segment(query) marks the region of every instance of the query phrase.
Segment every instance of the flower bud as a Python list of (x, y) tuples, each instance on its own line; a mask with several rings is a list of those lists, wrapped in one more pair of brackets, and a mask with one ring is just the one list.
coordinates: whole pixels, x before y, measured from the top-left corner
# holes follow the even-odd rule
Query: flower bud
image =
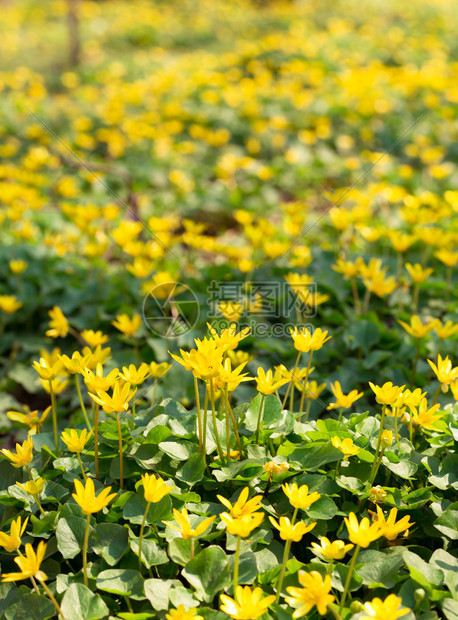
[(388, 430), (384, 430), (382, 434), (381, 439), (381, 445), (383, 449), (385, 449), (391, 446), (393, 441), (393, 432)]
[(353, 601), (350, 606), (350, 611), (351, 609), (352, 614), (356, 614), (364, 610), (362, 603), (359, 601)]
[(426, 595), (426, 593), (424, 589), (422, 588), (417, 588), (414, 592), (414, 599), (417, 604), (421, 603), (425, 597)]

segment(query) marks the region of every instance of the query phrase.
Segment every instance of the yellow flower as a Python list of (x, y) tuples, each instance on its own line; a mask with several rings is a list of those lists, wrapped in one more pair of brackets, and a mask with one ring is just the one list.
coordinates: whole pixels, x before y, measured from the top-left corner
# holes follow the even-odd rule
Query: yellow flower
[(263, 506), (259, 505), (262, 499), (263, 495), (256, 495), (248, 501), (249, 487), (245, 487), (241, 492), (237, 500), (233, 506), (230, 501), (218, 494), (217, 497), (222, 504), (230, 511), (230, 515), (235, 518), (251, 514)]
[(387, 492), (379, 486), (375, 486), (377, 487), (372, 487), (370, 491), (370, 499), (373, 503), (382, 502), (383, 502), (387, 495)]
[(409, 263), (406, 263), (405, 266), (406, 269), (409, 273), (412, 279), (416, 283), (421, 283), (427, 280), (429, 276), (433, 273), (433, 268), (423, 268), (421, 264), (417, 264), (413, 265)]
[(375, 394), (377, 403), (384, 405), (392, 405), (395, 403), (405, 386), (400, 387), (392, 385), (392, 382), (387, 382), (381, 386), (377, 386), (370, 382), (368, 383)]
[(212, 337), (218, 345), (222, 347), (225, 352), (236, 349), (240, 342), (242, 340), (248, 336), (250, 331), (250, 327), (247, 327), (237, 333), (237, 327), (236, 323), (233, 323), (227, 328), (222, 329), (220, 335), (211, 325), (207, 323), (207, 325)]
[(331, 543), (327, 537), (320, 537), (320, 544), (313, 542), (311, 544), (313, 551), (316, 555), (321, 556), (326, 560), (331, 561), (342, 559), (354, 546), (353, 544), (346, 544), (340, 540), (336, 540)]
[(433, 254), (444, 264), (449, 267), (454, 267), (458, 262), (458, 251), (454, 251), (443, 248)]
[(414, 522), (410, 522), (410, 516), (408, 515), (404, 516), (401, 520), (396, 523), (396, 518), (398, 509), (396, 507), (392, 508), (387, 519), (385, 519), (383, 512), (377, 504), (377, 515), (376, 524), (380, 527), (381, 535), (385, 537), (388, 540), (395, 540), (400, 533), (407, 530), (414, 525)]
[(145, 500), (149, 503), (156, 503), (160, 501), (176, 487), (174, 485), (168, 486), (163, 479), (154, 475), (145, 474), (141, 476), (142, 482), (144, 489), (144, 494)]
[(16, 442), (16, 454), (6, 449), (2, 449), (1, 451), (4, 455), (10, 459), (11, 463), (14, 467), (18, 468), (29, 465), (33, 458), (33, 442), (31, 438), (29, 438), (23, 442), (22, 446)]
[(219, 312), (223, 315), (226, 320), (231, 321), (238, 321), (243, 313), (244, 309), (244, 304), (239, 302), (227, 301), (229, 302), (219, 302), (218, 307)]
[(361, 547), (366, 548), (373, 542), (382, 536), (382, 532), (378, 523), (379, 522), (370, 523), (369, 519), (365, 516), (359, 524), (355, 513), (351, 512), (348, 518), (346, 516), (344, 519), (348, 532), (350, 541), (355, 544)]
[(407, 389), (400, 393), (397, 399), (393, 404), (393, 408), (399, 408), (407, 406), (411, 407), (414, 406), (418, 406), (422, 399), (426, 396), (426, 392), (422, 392), (420, 388), (413, 390)]
[(363, 392), (359, 393), (356, 389), (347, 394), (348, 395), (343, 394), (339, 380), (333, 384), (331, 382), (331, 389), (333, 393), (336, 398), (336, 402), (329, 405), (329, 409), (338, 408), (348, 408), (352, 406), (354, 402), (363, 396)]
[(108, 335), (103, 334), (100, 330), (96, 331), (92, 330), (83, 330), (80, 335), (85, 341), (90, 348), (94, 348), (98, 346), (106, 343), (109, 339)]
[(307, 328), (303, 328), (299, 331), (296, 326), (293, 330), (289, 330), (293, 339), (296, 350), (303, 352), (317, 351), (317, 350), (321, 349), (325, 342), (332, 338), (326, 335), (329, 333), (320, 329), (322, 328), (317, 328), (311, 333)]
[(447, 386), (455, 381), (458, 377), (458, 367), (452, 368), (452, 363), (448, 356), (443, 359), (439, 353), (438, 356), (437, 367), (431, 360), (427, 360), (430, 366), (433, 370), (437, 378), (440, 383)]
[(416, 238), (414, 235), (410, 235), (396, 230), (390, 231), (389, 236), (395, 250), (400, 253), (404, 252), (415, 242)]
[(280, 537), (284, 540), (290, 540), (295, 542), (299, 542), (305, 534), (311, 531), (316, 526), (316, 521), (308, 525), (302, 522), (298, 522), (293, 525), (288, 517), (281, 516), (278, 523), (273, 517), (269, 516), (268, 518), (272, 524), (280, 533)]
[(47, 581), (47, 576), (44, 572), (40, 570), (40, 566), (43, 560), (46, 550), (46, 544), (41, 540), (38, 545), (36, 553), (33, 549), (31, 544), (27, 543), (25, 546), (25, 555), (17, 556), (14, 560), (22, 572), (14, 573), (7, 573), (2, 576), (2, 582), (11, 582), (26, 579), (33, 577), (40, 581)]
[(78, 373), (82, 373), (86, 367), (91, 356), (89, 355), (82, 356), (79, 351), (74, 351), (71, 358), (66, 355), (60, 355), (59, 358), (63, 364), (67, 372), (74, 374)]
[(282, 485), (283, 491), (288, 498), (291, 505), (295, 508), (299, 508), (305, 510), (321, 497), (320, 493), (314, 492), (308, 494), (308, 485), (303, 485), (299, 487), (296, 483), (290, 485), (286, 483)]
[(259, 367), (257, 372), (259, 376), (255, 377), (258, 392), (267, 395), (272, 394), (282, 386), (289, 382), (289, 378), (275, 378), (270, 368), (266, 373), (262, 367)]
[(12, 521), (10, 527), (10, 535), (0, 532), (0, 545), (8, 552), (14, 551), (21, 546), (21, 538), (24, 533), (28, 520), (28, 516), (24, 521), (21, 528), (21, 518), (20, 515), (17, 519)]
[(23, 303), (18, 301), (14, 295), (0, 295), (0, 310), (8, 314), (12, 314), (16, 312), (20, 308), (23, 306)]
[(228, 392), (233, 392), (237, 388), (240, 383), (253, 380), (253, 377), (246, 376), (250, 373), (240, 374), (247, 362), (241, 364), (232, 371), (230, 359), (226, 359), (221, 367), (218, 376), (214, 379), (217, 387), (228, 385)]
[(278, 464), (273, 461), (269, 461), (264, 464), (263, 468), (268, 474), (270, 479), (274, 477), (274, 476), (278, 476), (284, 473), (289, 470), (289, 463), (280, 463)]
[(458, 400), (458, 378), (457, 380), (450, 384), (450, 385), (454, 399), (457, 400)]
[(47, 381), (55, 379), (57, 376), (62, 374), (64, 367), (63, 361), (59, 360), (53, 363), (48, 362), (45, 358), (41, 357), (39, 361), (40, 362), (34, 361), (32, 365), (33, 367), (38, 373), (41, 379)]
[(9, 266), (11, 270), (14, 274), (20, 274), (24, 272), (28, 265), (29, 264), (25, 261), (21, 260), (10, 260), (9, 262)]
[[(67, 386), (69, 382), (68, 380), (64, 380), (60, 377), (57, 377), (51, 380), (52, 390), (55, 395), (61, 393)], [(50, 386), (48, 380), (40, 379), (43, 388), (49, 395), (50, 391)]]
[(83, 369), (83, 373), (84, 381), (89, 391), (95, 393), (102, 392), (106, 392), (111, 388), (118, 378), (119, 372), (117, 368), (113, 369), (105, 378), (103, 374), (103, 367), (101, 363), (97, 363), (95, 374), (92, 370), (87, 368)]
[(254, 512), (248, 514), (244, 514), (234, 519), (229, 513), (221, 513), (219, 518), (224, 522), (229, 533), (244, 538), (248, 537), (254, 529), (256, 529), (264, 519), (264, 513)]
[(187, 610), (185, 609), (184, 605), (180, 604), (176, 609), (170, 609), (168, 614), (166, 614), (166, 620), (205, 620), (202, 616), (196, 614), (198, 608), (191, 608)]
[(185, 539), (196, 538), (205, 532), (216, 517), (214, 516), (208, 518), (203, 521), (194, 529), (191, 526), (188, 513), (185, 507), (180, 511), (173, 509), (173, 514), (178, 527), (164, 520), (163, 523), (180, 532), (182, 537)]
[(83, 514), (87, 515), (95, 513), (105, 508), (108, 504), (116, 495), (116, 493), (110, 494), (111, 486), (104, 488), (97, 497), (95, 494), (94, 482), (91, 478), (87, 478), (84, 486), (79, 480), (75, 479), (74, 481), (76, 493), (72, 494), (72, 496), (76, 502), (81, 507)]
[(195, 341), (197, 348), (190, 351), (188, 359), (194, 376), (205, 381), (216, 377), (223, 362), (224, 348), (213, 339), (204, 338), (203, 340), (197, 339)]
[(131, 319), (127, 314), (121, 314), (116, 317), (116, 320), (112, 321), (112, 325), (113, 325), (127, 337), (133, 337), (141, 326), (142, 322), (140, 315), (134, 314)]
[(409, 334), (415, 338), (421, 339), (435, 329), (436, 324), (436, 320), (431, 320), (423, 326), (423, 324), (420, 319), (416, 314), (411, 317), (410, 325), (403, 321), (397, 321)]
[(49, 323), (50, 328), (45, 332), (47, 336), (54, 338), (61, 337), (66, 337), (68, 333), (69, 329), (69, 324), (60, 307), (54, 306), (48, 313), (51, 319)]
[(260, 587), (256, 587), (252, 590), (249, 586), (237, 586), (235, 592), (235, 598), (233, 599), (224, 594), (220, 595), (221, 604), (219, 609), (235, 620), (255, 620), (264, 614), (268, 608), (275, 600), (275, 595), (269, 595), (263, 598), (263, 592)]
[(38, 410), (30, 411), (30, 409), (25, 413), (14, 411), (7, 411), (7, 417), (13, 421), (25, 424), (30, 427), (29, 434), (33, 435), (34, 434), (39, 433), (44, 422), (51, 409), (51, 405), (40, 416)]
[(70, 452), (79, 453), (83, 451), (86, 444), (92, 434), (92, 430), (88, 433), (87, 429), (83, 429), (80, 433), (75, 429), (71, 429), (68, 431), (66, 431), (61, 434), (61, 438), (66, 445)]
[(103, 348), (99, 344), (93, 351), (88, 347), (83, 347), (83, 353), (84, 357), (89, 356), (86, 365), (88, 369), (94, 370), (99, 363), (102, 364), (106, 362), (110, 357), (111, 350), (109, 347)]
[(337, 272), (342, 274), (346, 280), (356, 277), (358, 275), (360, 268), (361, 260), (357, 259), (355, 262), (347, 261), (342, 258), (337, 258), (336, 264), (332, 265), (332, 269)]
[(103, 410), (107, 413), (117, 413), (127, 411), (129, 407), (129, 402), (135, 394), (135, 390), (131, 391), (129, 383), (125, 383), (121, 388), (121, 384), (118, 380), (114, 385), (111, 396), (105, 391), (99, 391), (95, 394), (89, 392), (89, 396), (97, 403), (102, 406)]
[(298, 575), (299, 583), (303, 586), (302, 588), (290, 586), (286, 588), (289, 596), (284, 598), (288, 605), (295, 608), (292, 618), (299, 618), (308, 614), (315, 605), (320, 615), (325, 615), (327, 611), (327, 606), (333, 602), (335, 597), (329, 593), (331, 589), (331, 575), (326, 575), (324, 580), (319, 572), (315, 571), (308, 572), (299, 570)]
[(159, 364), (155, 362), (151, 362), (150, 365), (150, 369), (151, 377), (156, 378), (161, 378), (165, 376), (170, 368), (171, 368), (171, 364), (167, 363), (168, 362), (163, 362)]
[(136, 386), (142, 383), (149, 377), (151, 372), (151, 368), (149, 364), (143, 363), (137, 369), (134, 364), (130, 364), (129, 367), (123, 367), (123, 372), (119, 373), (119, 377), (128, 383)]
[(345, 438), (342, 440), (337, 436), (331, 437), (331, 442), (333, 446), (343, 452), (344, 456), (344, 460), (346, 460), (350, 457), (359, 454), (360, 448), (353, 445), (353, 438)]
[(366, 602), (364, 605), (364, 610), (368, 615), (361, 616), (361, 620), (396, 620), (410, 611), (409, 608), (398, 609), (402, 603), (402, 599), (394, 594), (390, 594), (383, 602), (380, 598), (375, 598), (370, 602)]
[(17, 482), (18, 486), (24, 490), (31, 495), (39, 495), (44, 487), (45, 481), (42, 477), (35, 480), (30, 480), (23, 484)]
[(435, 329), (437, 336), (441, 339), (446, 339), (458, 334), (458, 323), (453, 323), (452, 321), (448, 321), (443, 325), (439, 319), (436, 319)]

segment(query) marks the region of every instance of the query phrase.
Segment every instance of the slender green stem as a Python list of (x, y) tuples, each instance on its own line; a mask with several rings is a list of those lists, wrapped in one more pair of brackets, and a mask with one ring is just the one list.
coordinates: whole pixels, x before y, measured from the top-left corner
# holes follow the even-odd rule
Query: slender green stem
[(129, 610), (129, 612), (134, 613), (134, 611), (128, 595), (124, 595), (124, 598), (126, 602), (126, 604)]
[(332, 605), (328, 605), (327, 609), (329, 609), (336, 619), (337, 620), (342, 620), (341, 615), (334, 609)]
[(294, 397), (295, 387), (294, 380), (293, 378), (290, 394), (290, 402), (289, 409), (293, 414), (294, 408)]
[(94, 413), (94, 447), (95, 469), (95, 476), (97, 480), (99, 476), (99, 405), (100, 404), (96, 403)]
[(284, 409), (287, 401), (292, 384), (294, 380), (294, 376), (296, 372), (300, 359), (301, 355), (301, 351), (298, 351), (295, 362), (294, 368), (292, 373), (291, 380), (288, 385), (286, 393), (284, 399), (282, 403), (282, 409)]
[(116, 419), (118, 434), (119, 453), (120, 465), (120, 489), (123, 489), (123, 452), (122, 437), (122, 433), (120, 421), (118, 412), (116, 412)]
[(434, 395), (433, 402), (432, 400), (432, 404), (433, 406), (436, 402), (438, 397), (441, 390), (441, 385), (440, 383)]
[(310, 397), (307, 402), (307, 404), (305, 414), (305, 421), (308, 421), (309, 419), (310, 410), (311, 406), (311, 403), (312, 401)]
[(374, 461), (375, 466), (373, 465), (368, 483), (368, 487), (371, 488), (373, 484), (379, 469), (384, 454), (385, 448), (382, 448), (382, 449), (378, 458), (376, 462)]
[(48, 596), (56, 609), (57, 613), (61, 616), (62, 620), (65, 620), (65, 617), (61, 610), (59, 605), (56, 600), (46, 583), (43, 581), (39, 580), (41, 585), (43, 586)]
[(158, 380), (156, 379), (155, 383), (154, 381), (152, 396), (151, 402), (152, 406), (154, 406), (156, 401), (156, 394), (157, 390)]
[(418, 313), (418, 309), (419, 291), (419, 284), (417, 283), (414, 284), (413, 300), (414, 312), (412, 313), (416, 314)]
[(261, 394), (261, 400), (259, 408), (257, 424), (255, 439), (255, 443), (258, 444), (259, 442), (259, 435), (261, 424), (264, 407), (265, 398), (265, 394)]
[(90, 514), (88, 514), (87, 517), (85, 532), (84, 536), (83, 549), (83, 566), (84, 586), (88, 587), (87, 564), (87, 554), (89, 537), (90, 521)]
[(364, 299), (363, 308), (363, 314), (364, 314), (368, 311), (370, 298), (371, 296), (371, 292), (369, 288), (366, 288)]
[(203, 425), (203, 448), (204, 460), (206, 457), (207, 432), (208, 418), (208, 405), (209, 393), (208, 386), (206, 385), (204, 402)]
[(356, 313), (359, 315), (361, 313), (361, 309), (359, 296), (355, 279), (351, 277), (351, 285), (353, 296)]
[(384, 404), (382, 408), (382, 413), (380, 422), (380, 426), (378, 436), (376, 448), (375, 460), (377, 459), (379, 452), (381, 441), (386, 413), (386, 405)]
[(87, 413), (82, 396), (79, 380), (79, 376), (77, 372), (74, 376), (75, 376), (75, 382), (79, 400), (85, 423), (89, 431), (92, 428), (88, 418)]
[(234, 597), (235, 595), (236, 589), (238, 585), (239, 563), (240, 549), (240, 546), (241, 538), (239, 534), (237, 537), (237, 541), (235, 557), (234, 562)]
[(195, 551), (195, 541), (194, 537), (191, 537), (191, 560), (194, 559)]
[(197, 414), (198, 441), (199, 443), (199, 452), (202, 452), (202, 423), (200, 407), (200, 399), (198, 383), (197, 377), (194, 376), (194, 386), (196, 402)]
[(227, 450), (226, 454), (228, 464), (230, 461), (230, 424), (228, 408), (228, 385), (226, 382), (224, 393), (225, 413), (226, 435), (226, 450)]
[[(36, 593), (39, 595), (40, 595), (40, 591), (39, 590), (36, 582), (33, 576), (30, 577), (31, 580)], [(23, 555), (19, 552), (18, 550), (19, 555)]]
[(53, 427), (55, 444), (56, 453), (58, 454), (59, 450), (58, 441), (57, 414), (55, 394), (52, 385), (52, 380), (49, 380), (49, 387), (51, 399)]
[(87, 477), (85, 473), (84, 468), (82, 462), (80, 453), (78, 451), (77, 456), (78, 460), (82, 474), (84, 481), (86, 481)]
[(139, 539), (139, 549), (138, 553), (139, 563), (139, 568), (141, 572), (142, 564), (142, 544), (145, 525), (151, 504), (151, 502), (148, 502), (145, 511), (141, 525)]
[(292, 540), (287, 540), (285, 546), (283, 557), (281, 570), (279, 578), (277, 585), (276, 604), (278, 604), (280, 599), (281, 591), (284, 579), (286, 567), (291, 545)]
[(340, 604), (339, 613), (341, 614), (347, 597), (351, 579), (353, 573), (357, 558), (359, 553), (360, 547), (361, 546), (357, 545), (353, 554), (349, 569), (345, 583), (344, 590), (341, 600)]
[(242, 459), (242, 446), (237, 426), (237, 423), (228, 398), (227, 402), (228, 408), (236, 438), (236, 440), (239, 452), (239, 459)]
[(306, 395), (307, 387), (305, 383), (302, 384), (301, 400), (300, 398), (299, 412), (302, 413), (304, 409), (304, 404)]
[(132, 404), (132, 421), (136, 420), (135, 419), (136, 413), (136, 404), (135, 399), (133, 399)]
[(34, 495), (34, 497), (40, 512), (43, 515), (41, 516), (46, 516), (46, 514), (43, 508), (40, 500), (38, 494)]
[(414, 385), (419, 357), (421, 344), (421, 338), (419, 338), (418, 340), (417, 338), (416, 348), (416, 352), (413, 367), (411, 379), (410, 384), (411, 389)]
[(394, 409), (395, 427), (395, 433), (398, 450), (400, 453), (400, 442), (398, 434), (398, 418), (399, 410), (396, 406)]
[(220, 441), (218, 432), (216, 415), (215, 400), (213, 380), (211, 379), (209, 380), (210, 388), (210, 396), (212, 412), (212, 417), (214, 429), (216, 446), (217, 448), (218, 455), (223, 463), (223, 452)]

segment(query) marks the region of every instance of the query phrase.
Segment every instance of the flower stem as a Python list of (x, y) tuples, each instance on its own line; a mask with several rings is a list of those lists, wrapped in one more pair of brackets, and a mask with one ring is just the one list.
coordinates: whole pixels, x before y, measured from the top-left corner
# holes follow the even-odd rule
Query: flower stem
[(52, 385), (52, 380), (49, 380), (49, 386), (51, 399), (52, 409), (52, 413), (53, 425), (55, 445), (57, 455), (59, 451), (58, 440), (57, 418), (56, 401), (54, 391)]
[(437, 399), (439, 395), (441, 389), (441, 385), (440, 383), (434, 395), (433, 402), (432, 400), (432, 405), (436, 404)]
[(225, 412), (226, 434), (226, 450), (227, 462), (229, 465), (230, 459), (230, 424), (228, 408), (228, 384), (225, 384), (224, 398), (225, 404)]
[(384, 454), (385, 448), (382, 448), (382, 449), (378, 458), (376, 462), (375, 460), (373, 465), (368, 483), (368, 487), (372, 487), (372, 483), (373, 484), (377, 474)]
[(377, 459), (379, 452), (381, 441), (383, 431), (384, 423), (386, 412), (386, 405), (384, 404), (382, 408), (382, 413), (380, 422), (380, 426), (378, 436), (376, 448), (375, 460), (378, 460)]
[(357, 558), (359, 553), (360, 547), (361, 546), (357, 545), (353, 554), (349, 569), (345, 583), (344, 590), (341, 600), (340, 604), (339, 613), (341, 614), (347, 597), (351, 579), (353, 573)]
[(410, 383), (410, 387), (411, 389), (414, 385), (419, 357), (420, 351), (421, 342), (421, 338), (420, 337), (417, 341), (416, 348), (416, 352), (414, 361), (412, 374)]
[(142, 564), (142, 544), (145, 524), (149, 511), (152, 502), (148, 502), (145, 511), (141, 525), (139, 539), (139, 550), (138, 554), (139, 562), (139, 568), (141, 572)]
[(301, 355), (301, 351), (298, 351), (296, 358), (295, 365), (292, 373), (291, 380), (288, 385), (288, 386), (284, 399), (282, 403), (282, 409), (284, 409), (287, 401), (290, 390), (294, 380), (294, 376), (296, 372), (300, 359)]
[(56, 609), (57, 613), (61, 616), (62, 620), (66, 620), (61, 610), (59, 605), (56, 600), (49, 588), (44, 581), (39, 580), (41, 585), (43, 586), (48, 596)]
[(84, 536), (83, 551), (83, 567), (84, 585), (88, 588), (87, 565), (87, 555), (89, 535), (90, 521), (90, 514), (88, 514), (87, 517), (85, 532)]
[(359, 315), (361, 312), (360, 301), (358, 292), (356, 282), (354, 278), (351, 278), (351, 285), (353, 296), (356, 313)]
[(204, 457), (204, 461), (206, 461), (206, 457), (207, 455), (206, 451), (207, 437), (207, 431), (208, 409), (208, 386), (206, 386), (204, 403), (203, 422), (203, 427), (202, 448), (202, 452)]
[(242, 446), (237, 426), (237, 423), (234, 415), (228, 398), (227, 402), (228, 408), (236, 438), (238, 448), (239, 452), (239, 458), (241, 461), (242, 457)]
[(287, 540), (285, 546), (281, 570), (277, 586), (276, 604), (278, 604), (280, 599), (281, 591), (283, 583), (286, 567), (286, 565), (288, 558), (292, 540)]
[(84, 468), (82, 462), (80, 453), (78, 451), (77, 456), (78, 460), (81, 470), (84, 481), (86, 481), (87, 477), (85, 473)]
[(194, 386), (196, 402), (197, 414), (198, 439), (199, 445), (199, 452), (202, 452), (202, 423), (200, 407), (200, 399), (198, 383), (197, 377), (194, 376)]
[(99, 405), (100, 404), (96, 403), (94, 413), (94, 446), (95, 468), (95, 476), (98, 480), (99, 472)]
[(261, 394), (261, 400), (259, 408), (257, 424), (255, 440), (255, 443), (258, 444), (259, 442), (259, 435), (261, 423), (264, 407), (265, 398), (265, 394)]
[(88, 418), (86, 409), (83, 400), (80, 386), (78, 373), (76, 373), (75, 376), (75, 382), (79, 400), (85, 423), (89, 431), (91, 429), (91, 425)]
[(120, 421), (118, 412), (116, 412), (116, 419), (118, 434), (119, 449), (120, 467), (120, 489), (123, 489), (123, 454), (122, 437), (122, 433)]
[(221, 446), (218, 432), (216, 415), (215, 402), (214, 388), (212, 378), (209, 382), (210, 384), (210, 396), (212, 412), (212, 417), (214, 429), (216, 446), (219, 458), (223, 463), (223, 451)]
[(195, 551), (195, 540), (192, 536), (191, 538), (191, 560), (194, 559)]
[(235, 597), (235, 592), (238, 585), (239, 562), (240, 550), (240, 546), (241, 538), (239, 534), (237, 537), (237, 543), (235, 556), (234, 567), (234, 595)]
[(306, 391), (307, 389), (306, 384), (303, 383), (302, 385), (301, 400), (300, 398), (299, 412), (302, 413), (303, 413), (305, 399), (306, 395)]

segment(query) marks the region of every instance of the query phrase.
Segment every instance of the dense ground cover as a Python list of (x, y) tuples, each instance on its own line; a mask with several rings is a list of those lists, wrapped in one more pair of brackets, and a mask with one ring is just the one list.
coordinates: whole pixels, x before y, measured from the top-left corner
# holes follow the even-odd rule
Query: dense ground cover
[(458, 438), (457, 288), (456, 23), (452, 2), (315, 2), (260, 5), (237, 2), (81, 2), (82, 65), (66, 68), (66, 3), (6, 2), (0, 40), (0, 157), (0, 431), (3, 435), (0, 468), (0, 618), (62, 618), (70, 620), (107, 618), (193, 620), (319, 617), (455, 619), (458, 615), (456, 442)]

